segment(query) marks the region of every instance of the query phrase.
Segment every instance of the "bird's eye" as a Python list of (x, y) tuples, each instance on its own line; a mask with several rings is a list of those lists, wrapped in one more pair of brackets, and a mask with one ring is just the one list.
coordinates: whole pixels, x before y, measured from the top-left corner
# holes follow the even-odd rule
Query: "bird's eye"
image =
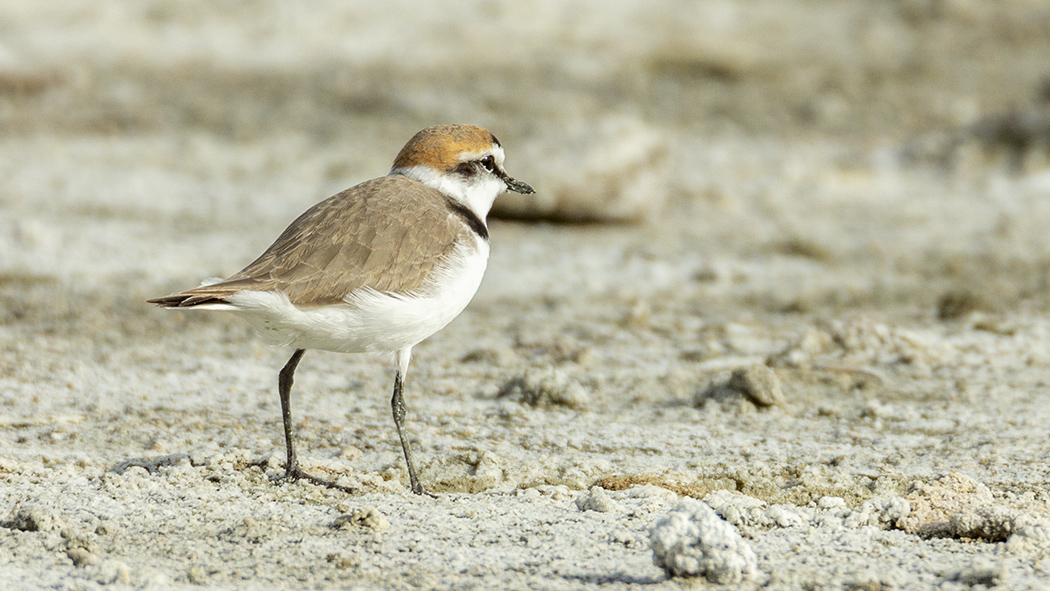
[(491, 155), (485, 157), (479, 161), (484, 168), (490, 172), (495, 172), (495, 166), (494, 157)]

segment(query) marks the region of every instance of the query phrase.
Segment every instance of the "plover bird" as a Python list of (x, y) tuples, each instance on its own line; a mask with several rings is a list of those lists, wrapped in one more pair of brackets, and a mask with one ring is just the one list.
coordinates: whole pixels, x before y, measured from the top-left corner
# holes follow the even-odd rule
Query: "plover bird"
[(271, 344), (295, 348), (278, 379), (287, 457), (284, 477), (349, 491), (347, 487), (307, 474), (299, 467), (293, 441), (290, 395), (295, 370), (307, 348), (350, 353), (368, 352), (393, 354), (395, 377), (391, 405), (413, 492), (424, 494), (405, 431), (403, 388), (413, 346), (442, 329), (464, 309), (480, 285), (489, 253), (487, 215), (496, 197), (506, 190), (527, 194), (535, 192), (528, 184), (511, 178), (504, 170), (504, 151), (496, 137), (485, 129), (468, 125), (442, 125), (421, 130), (399, 151), (389, 175), (361, 183), (313, 206), (295, 220), (258, 259), (228, 279), (147, 301), (166, 308), (231, 311), (247, 320)]

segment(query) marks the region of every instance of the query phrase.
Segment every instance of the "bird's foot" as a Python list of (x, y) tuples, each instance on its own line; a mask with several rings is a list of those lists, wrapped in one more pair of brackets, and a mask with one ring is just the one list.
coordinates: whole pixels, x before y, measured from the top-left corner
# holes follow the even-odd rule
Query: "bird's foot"
[(428, 497), (432, 499), (436, 499), (440, 498), (437, 495), (427, 491), (417, 479), (411, 479), (411, 483), (410, 488), (412, 492), (417, 495), (424, 496)]
[(436, 499), (440, 498), (439, 496), (426, 490), (426, 489), (421, 486), (416, 487), (412, 487), (412, 492), (417, 495), (424, 496), (428, 497), (432, 499)]
[(309, 482), (313, 484), (341, 491), (350, 494), (356, 494), (360, 491), (356, 489), (314, 476), (302, 471), (298, 464), (286, 469), (284, 474), (275, 479), (281, 481), (285, 480), (290, 481), (296, 481), (300, 480)]

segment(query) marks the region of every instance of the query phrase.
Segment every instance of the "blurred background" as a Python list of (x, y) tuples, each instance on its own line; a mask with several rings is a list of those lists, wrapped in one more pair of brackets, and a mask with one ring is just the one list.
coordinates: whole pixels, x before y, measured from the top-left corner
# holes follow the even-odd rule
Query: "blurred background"
[[(0, 261), (8, 304), (29, 313), (34, 300), (17, 295), (43, 280), (104, 294), (112, 286), (132, 289), (135, 298), (238, 269), (305, 207), (354, 183), (385, 173), (401, 144), (424, 125), (466, 121), (489, 127), (507, 146), (509, 172), (539, 188), (536, 198), (501, 198), (495, 215), (560, 223), (616, 222), (610, 234), (559, 234), (558, 252), (532, 247), (533, 260), (554, 259), (567, 250), (609, 259), (590, 272), (622, 271), (627, 250), (674, 267), (662, 283), (647, 275), (622, 280), (662, 289), (687, 280), (704, 284), (704, 296), (747, 296), (772, 310), (900, 304), (932, 310), (946, 297), (968, 309), (1046, 300), (1046, 198), (1050, 192), (1050, 5), (1038, 0), (738, 0), (374, 2), (322, 1), (298, 4), (260, 0), (0, 1)], [(530, 274), (536, 292), (559, 287)], [(527, 288), (506, 275), (507, 293)]]
[(459, 2), (447, 6), (400, 0), (384, 3), (320, 1), (297, 7), (261, 0), (98, 2), (66, 0), (44, 3), (9, 1), (2, 3), (0, 61), (4, 98), (3, 129), (6, 134), (207, 132), (244, 143), (277, 134), (316, 144), (349, 141), (360, 134), (382, 132), (375, 151), (385, 156), (409, 132), (432, 121), (471, 120), (522, 136), (583, 119), (625, 115), (681, 132), (900, 137), (971, 124), (984, 113), (1017, 108), (1047, 98), (1050, 8), (1036, 0), (892, 0), (744, 1), (722, 0)]

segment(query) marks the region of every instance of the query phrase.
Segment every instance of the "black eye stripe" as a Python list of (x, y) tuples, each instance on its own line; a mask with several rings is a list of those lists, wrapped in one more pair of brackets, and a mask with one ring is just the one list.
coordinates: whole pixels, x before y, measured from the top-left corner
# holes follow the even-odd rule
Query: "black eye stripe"
[(477, 172), (473, 162), (463, 162), (458, 164), (454, 170), (455, 173), (468, 177), (473, 176)]
[(457, 165), (453, 170), (454, 173), (468, 177), (473, 176), (479, 172), (479, 167), (495, 174), (497, 169), (493, 155), (489, 155), (477, 160), (462, 162)]

